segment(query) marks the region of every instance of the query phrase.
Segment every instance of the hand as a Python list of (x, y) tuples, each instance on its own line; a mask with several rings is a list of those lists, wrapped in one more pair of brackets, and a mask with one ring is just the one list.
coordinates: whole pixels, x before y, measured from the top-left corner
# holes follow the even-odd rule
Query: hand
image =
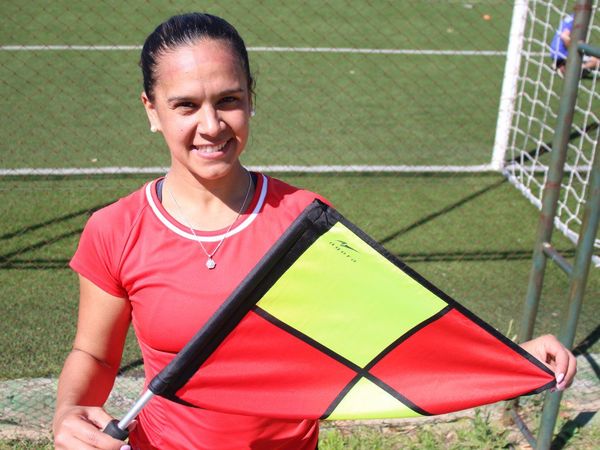
[(541, 361), (555, 373), (557, 390), (563, 390), (571, 385), (577, 370), (575, 357), (569, 350), (552, 335), (544, 335), (521, 344), (521, 347)]
[(56, 449), (78, 449), (130, 450), (130, 447), (123, 442), (113, 438), (102, 431), (113, 418), (103, 408), (97, 407), (75, 406), (70, 406), (61, 411), (57, 411), (54, 422), (54, 443)]

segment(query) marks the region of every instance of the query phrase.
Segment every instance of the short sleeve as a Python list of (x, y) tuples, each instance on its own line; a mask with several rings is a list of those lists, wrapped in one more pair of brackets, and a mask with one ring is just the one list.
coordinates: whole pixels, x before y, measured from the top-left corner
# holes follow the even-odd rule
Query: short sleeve
[(89, 280), (106, 292), (116, 297), (127, 297), (127, 293), (123, 287), (118, 274), (119, 263), (122, 252), (122, 241), (118, 236), (118, 232), (115, 228), (110, 226), (110, 221), (102, 217), (102, 209), (92, 215), (88, 221), (81, 235), (77, 250), (70, 262), (70, 267), (76, 272)]
[(567, 30), (572, 31), (574, 24), (574, 16), (570, 15), (568, 16), (567, 16), (563, 22), (563, 26), (562, 27), (561, 32)]

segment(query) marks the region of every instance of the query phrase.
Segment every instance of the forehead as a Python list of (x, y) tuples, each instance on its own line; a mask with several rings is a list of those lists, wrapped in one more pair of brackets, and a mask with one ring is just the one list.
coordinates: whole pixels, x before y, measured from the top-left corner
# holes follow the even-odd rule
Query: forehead
[(187, 86), (191, 84), (207, 87), (231, 87), (234, 83), (239, 88), (246, 87), (245, 73), (235, 53), (227, 43), (210, 39), (204, 39), (193, 43), (181, 45), (160, 55), (157, 61), (156, 76), (157, 88), (174, 88)]

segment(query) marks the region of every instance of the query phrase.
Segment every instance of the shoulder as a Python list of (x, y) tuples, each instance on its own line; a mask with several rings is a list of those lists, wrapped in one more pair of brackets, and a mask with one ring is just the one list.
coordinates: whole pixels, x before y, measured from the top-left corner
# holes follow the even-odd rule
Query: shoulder
[(149, 182), (142, 187), (126, 196), (94, 212), (89, 219), (86, 225), (87, 230), (102, 234), (109, 234), (113, 235), (126, 234), (135, 223), (148, 204), (146, 198), (146, 188), (153, 183)]
[(303, 209), (316, 199), (320, 200), (327, 204), (331, 203), (321, 195), (306, 189), (301, 188), (294, 186), (274, 177), (263, 175), (265, 177), (268, 187), (268, 192), (267, 201), (270, 202), (276, 201), (279, 205), (287, 208), (294, 207)]
[(568, 27), (572, 27), (574, 21), (574, 17), (573, 15), (569, 15), (565, 17), (562, 22), (562, 27), (564, 28)]
[(323, 197), (307, 189), (300, 188), (275, 178), (258, 173), (257, 191), (259, 191), (258, 198), (255, 208), (255, 226), (260, 231), (253, 234), (252, 248), (262, 255), (301, 214), (307, 207), (317, 199), (329, 203)]
[(135, 233), (136, 226), (140, 221), (147, 204), (145, 198), (144, 187), (117, 201), (94, 212), (87, 222), (81, 235), (77, 249), (70, 263), (71, 268), (110, 294), (119, 297), (125, 297), (127, 293), (123, 286), (120, 276), (121, 264), (127, 243)]

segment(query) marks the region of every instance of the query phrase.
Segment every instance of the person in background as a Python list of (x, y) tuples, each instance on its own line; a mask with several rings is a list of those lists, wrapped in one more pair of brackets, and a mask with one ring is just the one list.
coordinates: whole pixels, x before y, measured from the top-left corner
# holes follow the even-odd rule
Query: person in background
[[(566, 62), (568, 55), (568, 50), (571, 43), (571, 35), (574, 22), (574, 15), (570, 14), (561, 20), (559, 26), (550, 43), (550, 56), (553, 62), (553, 68), (558, 71), (561, 75), (564, 74), (566, 67)], [(590, 76), (591, 72), (600, 69), (600, 59), (588, 55), (584, 55), (582, 65), (582, 76), (586, 77)]]

